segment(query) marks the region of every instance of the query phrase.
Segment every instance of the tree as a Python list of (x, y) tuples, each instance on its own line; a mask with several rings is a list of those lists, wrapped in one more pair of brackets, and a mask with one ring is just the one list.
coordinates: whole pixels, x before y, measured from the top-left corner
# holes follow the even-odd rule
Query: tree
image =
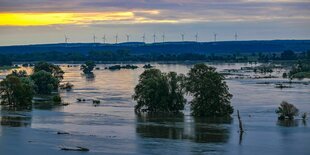
[(232, 98), (232, 94), (229, 93), (229, 89), (224, 80), (224, 76), (216, 72), (214, 67), (210, 67), (204, 64), (197, 64), (190, 70), (187, 76), (186, 81), (186, 91), (193, 95), (193, 100), (189, 103), (191, 103), (191, 107), (192, 115), (197, 116), (214, 116), (219, 117), (224, 116), (228, 116), (233, 113), (233, 108), (230, 104), (230, 99)]
[(12, 75), (16, 76), (17, 77), (21, 77), (19, 78), (23, 77), (27, 77), (28, 76), (26, 71), (24, 70), (19, 71), (15, 70), (13, 70), (11, 74)]
[(281, 120), (285, 119), (286, 118), (290, 119), (294, 119), (294, 116), (297, 116), (299, 111), (294, 105), (289, 103), (285, 101), (282, 101), (281, 105), (280, 103), (280, 108), (279, 106), (277, 111), (276, 109), (276, 113), (279, 115), (278, 119)]
[(284, 60), (292, 60), (296, 59), (296, 55), (293, 51), (289, 50), (286, 50), (288, 51), (283, 51), (285, 52), (281, 53), (281, 59)]
[(12, 65), (12, 61), (10, 57), (6, 55), (0, 54), (0, 66), (11, 66)]
[(20, 78), (13, 75), (8, 75), (4, 80), (0, 82), (0, 97), (2, 101), (1, 102), (2, 104), (6, 104), (12, 106), (24, 106), (31, 105), (32, 103), (32, 99), (34, 95), (35, 91), (34, 90), (34, 84), (32, 80), (28, 78)]
[(91, 61), (87, 61), (87, 62), (84, 63), (86, 64), (81, 65), (81, 70), (86, 74), (91, 74), (93, 70), (96, 65), (95, 62)]
[(58, 66), (50, 63), (44, 62), (40, 62), (36, 64), (35, 63), (34, 70), (33, 68), (34, 73), (41, 71), (42, 71), (42, 70), (52, 74), (54, 77), (60, 80), (64, 79), (63, 78), (64, 71)]
[(182, 85), (182, 76), (177, 75), (174, 71), (167, 74), (163, 73), (157, 69), (150, 69), (144, 71), (140, 76), (138, 85), (135, 88), (135, 93), (132, 98), (137, 101), (137, 105), (135, 107), (136, 112), (178, 112), (184, 109), (184, 104), (186, 103), (186, 99), (184, 97), (184, 91)]
[(30, 76), (31, 78), (34, 82), (37, 88), (37, 93), (40, 94), (52, 94), (50, 93), (54, 90), (57, 90), (59, 85), (59, 80), (50, 73), (43, 70), (39, 71), (34, 73)]

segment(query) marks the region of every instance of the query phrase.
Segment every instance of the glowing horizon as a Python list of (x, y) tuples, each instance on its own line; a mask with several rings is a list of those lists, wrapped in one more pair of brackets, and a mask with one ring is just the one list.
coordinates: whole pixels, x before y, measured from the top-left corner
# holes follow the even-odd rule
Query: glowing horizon
[(159, 20), (149, 19), (144, 17), (140, 17), (135, 15), (136, 12), (147, 14), (156, 15), (160, 13), (159, 11), (155, 10), (150, 10), (146, 11), (139, 11), (107, 12), (89, 12), (75, 13), (77, 12), (72, 13), (68, 12), (62, 13), (8, 13), (0, 13), (0, 26), (37, 26), (58, 25), (75, 24), (79, 25), (97, 23), (113, 22), (124, 23), (176, 23), (176, 20)]
[[(70, 37), (70, 42), (91, 42), (94, 34), (100, 37), (106, 35), (108, 41), (113, 42), (113, 38), (116, 34), (120, 35), (119, 41), (126, 41), (126, 34), (131, 34), (131, 41), (141, 41), (141, 37), (144, 33), (148, 36), (152, 36), (157, 33), (156, 40), (160, 40), (163, 33), (165, 33), (167, 41), (176, 41), (181, 39), (180, 33), (185, 33), (185, 40), (195, 40), (194, 34), (199, 33), (199, 41), (212, 41), (214, 32), (218, 34), (218, 40), (224, 41), (234, 39), (234, 34), (238, 33), (240, 40), (289, 39), (310, 39), (310, 0), (161, 0), (157, 1), (135, 0), (68, 0), (57, 1), (53, 0), (0, 0), (0, 45), (28, 44), (39, 43), (51, 43), (60, 42), (65, 34)], [(152, 37), (148, 37), (145, 41), (150, 42), (154, 41)]]

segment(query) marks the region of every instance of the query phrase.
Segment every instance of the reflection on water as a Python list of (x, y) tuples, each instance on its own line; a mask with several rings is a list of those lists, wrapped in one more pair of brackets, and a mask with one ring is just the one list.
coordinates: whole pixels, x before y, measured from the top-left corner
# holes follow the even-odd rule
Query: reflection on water
[(82, 74), (83, 78), (87, 79), (85, 80), (88, 81), (94, 81), (95, 79), (95, 75), (92, 73), (88, 73), (90, 74)]
[(1, 126), (19, 127), (27, 127), (31, 125), (31, 117), (25, 116), (0, 116), (0, 120)]
[[(285, 119), (283, 120), (279, 120), (277, 121), (277, 125), (285, 127), (295, 127), (299, 126), (299, 121), (303, 121), (301, 120), (295, 120)], [(307, 123), (305, 121), (304, 120), (303, 124)]]
[(28, 112), (31, 112), (32, 108), (30, 107), (25, 109), (24, 107), (19, 107), (5, 106), (1, 106), (0, 115), (0, 122), (1, 126), (19, 127), (29, 127), (31, 124), (31, 114)]
[(223, 143), (228, 141), (229, 140), (230, 128), (229, 126), (225, 126), (225, 124), (227, 125), (232, 123), (232, 119), (230, 118), (221, 118), (217, 119), (213, 118), (212, 119), (208, 118), (194, 118), (195, 121), (194, 126), (195, 135), (190, 135), (195, 137), (195, 142), (208, 143)]
[(141, 137), (148, 138), (158, 138), (173, 139), (188, 140), (193, 141), (199, 143), (226, 143), (229, 139), (230, 127), (224, 124), (229, 124), (233, 121), (230, 119), (210, 119), (194, 118), (189, 116), (179, 115), (150, 115), (144, 114), (146, 115), (137, 115), (137, 124), (136, 131)]

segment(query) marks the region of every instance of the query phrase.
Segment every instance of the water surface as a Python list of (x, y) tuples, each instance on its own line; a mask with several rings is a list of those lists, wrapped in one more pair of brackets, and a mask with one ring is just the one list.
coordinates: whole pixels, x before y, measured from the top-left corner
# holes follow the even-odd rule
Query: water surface
[[(284, 100), (294, 104), (303, 112), (310, 112), (310, 85), (295, 84), (289, 89), (277, 89), (271, 84), (257, 84), (258, 82), (275, 81), (284, 81), (284, 79), (235, 79), (227, 80), (230, 91), (234, 96), (232, 102), (233, 108), (240, 110), (246, 132), (240, 137), (238, 131), (238, 122), (235, 112), (230, 119), (217, 119), (195, 118), (190, 116), (189, 104), (181, 115), (135, 115), (134, 110), (135, 103), (131, 98), (134, 88), (138, 81), (138, 77), (143, 71), (142, 64), (137, 64), (140, 68), (136, 70), (129, 70), (111, 71), (102, 69), (110, 64), (98, 65), (101, 69), (94, 71), (95, 77), (91, 78), (83, 76), (78, 66), (68, 68), (66, 64), (62, 64), (65, 75), (64, 80), (74, 84), (74, 88), (71, 92), (61, 91), (61, 97), (71, 105), (63, 107), (38, 107), (28, 111), (9, 111), (5, 109), (1, 109), (0, 144), (0, 154), (133, 154), (216, 154), (255, 155), (268, 154), (273, 155), (294, 154), (305, 155), (310, 153), (310, 134), (309, 121), (303, 121), (298, 119), (294, 121), (282, 122), (277, 121), (276, 108)], [(157, 68), (163, 71), (175, 71), (179, 73), (187, 73), (193, 64), (165, 64), (153, 63)], [(85, 153), (61, 151), (60, 146), (81, 146), (89, 148), (90, 152)], [(225, 69), (239, 69), (243, 66), (251, 66), (255, 64), (221, 64), (210, 64), (217, 67), (219, 72)], [(99, 99), (102, 103), (98, 106), (93, 106), (91, 99)], [(77, 102), (76, 98), (86, 98), (87, 102)], [(8, 72), (1, 72), (0, 76), (8, 75)], [(281, 70), (272, 74), (280, 76)], [(66, 132), (70, 134), (57, 134), (57, 132)]]

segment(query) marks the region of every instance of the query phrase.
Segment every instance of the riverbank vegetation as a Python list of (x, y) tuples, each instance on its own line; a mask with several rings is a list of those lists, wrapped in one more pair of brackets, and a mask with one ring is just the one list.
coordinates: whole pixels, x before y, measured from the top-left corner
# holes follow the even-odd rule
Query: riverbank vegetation
[(44, 62), (38, 62), (34, 67), (32, 75), (27, 75), (27, 71), (18, 71), (14, 70), (11, 74), (7, 75), (5, 79), (0, 82), (0, 99), (2, 105), (13, 106), (31, 107), (34, 96), (47, 96), (51, 95), (53, 91), (56, 92), (58, 91), (59, 84), (63, 77), (64, 72), (62, 71), (60, 67), (53, 64), (48, 63)]
[(282, 52), (270, 53), (272, 52), (241, 53), (237, 51), (233, 51), (225, 53), (218, 53), (210, 51), (206, 51), (205, 53), (171, 53), (163, 51), (162, 52), (144, 53), (136, 53), (127, 49), (120, 49), (114, 52), (108, 51), (95, 51), (95, 50), (84, 53), (76, 52), (59, 52), (55, 51), (51, 52), (38, 52), (16, 53), (4, 54), (0, 55), (0, 66), (6, 65), (10, 66), (13, 60), (15, 62), (50, 61), (110, 61), (187, 61), (185, 60), (194, 61), (200, 60), (205, 61), (213, 61), (236, 62), (257, 62), (280, 61), (289, 61), (306, 60), (310, 60), (310, 50), (301, 52), (300, 51), (296, 52), (297, 51), (287, 50)]

